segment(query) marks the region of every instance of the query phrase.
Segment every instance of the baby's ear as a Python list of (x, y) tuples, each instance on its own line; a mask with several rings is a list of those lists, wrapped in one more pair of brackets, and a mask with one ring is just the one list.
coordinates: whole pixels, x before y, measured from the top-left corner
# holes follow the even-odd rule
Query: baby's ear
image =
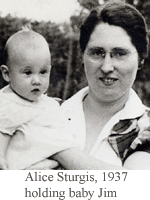
[(9, 74), (9, 70), (7, 66), (5, 65), (1, 65), (0, 67), (2, 74), (3, 77), (6, 82), (9, 82), (10, 80)]

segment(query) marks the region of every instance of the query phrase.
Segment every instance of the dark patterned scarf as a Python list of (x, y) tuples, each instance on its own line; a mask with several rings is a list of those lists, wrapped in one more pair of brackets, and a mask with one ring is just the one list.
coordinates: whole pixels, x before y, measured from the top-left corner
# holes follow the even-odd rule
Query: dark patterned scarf
[[(140, 129), (138, 121), (139, 121), (140, 117), (136, 119), (121, 120), (113, 127), (110, 136), (108, 137), (108, 141), (111, 146), (116, 153), (119, 158), (121, 159), (122, 163), (124, 163), (125, 159), (131, 154), (135, 151), (145, 151), (150, 153), (150, 126), (146, 128), (145, 128), (143, 132), (139, 134)], [(148, 117), (149, 113), (149, 111), (147, 114)]]

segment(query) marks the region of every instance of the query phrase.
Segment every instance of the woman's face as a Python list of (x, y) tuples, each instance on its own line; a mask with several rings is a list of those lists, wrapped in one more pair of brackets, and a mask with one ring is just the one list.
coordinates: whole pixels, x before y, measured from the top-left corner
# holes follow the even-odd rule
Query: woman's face
[(132, 43), (130, 37), (125, 30), (120, 27), (112, 25), (106, 23), (102, 23), (97, 25), (94, 30), (90, 37), (90, 38), (83, 55), (83, 59), (85, 67), (86, 76), (88, 81), (89, 87), (89, 94), (90, 94), (98, 99), (98, 101), (108, 102), (112, 102), (117, 100), (121, 98), (128, 98), (130, 88), (131, 88), (135, 79), (138, 67), (138, 60), (139, 60), (137, 51), (135, 47)]

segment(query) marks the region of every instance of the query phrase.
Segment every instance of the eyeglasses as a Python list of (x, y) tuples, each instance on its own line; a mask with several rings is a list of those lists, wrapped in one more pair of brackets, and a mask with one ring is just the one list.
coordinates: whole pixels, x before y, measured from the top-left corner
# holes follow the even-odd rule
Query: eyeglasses
[(127, 49), (119, 48), (115, 48), (110, 52), (104, 52), (106, 51), (102, 48), (94, 48), (96, 47), (89, 49), (88, 54), (91, 58), (91, 59), (101, 61), (105, 58), (106, 54), (109, 53), (111, 58), (115, 61), (124, 61), (131, 55), (137, 52), (138, 51), (132, 52), (131, 52)]

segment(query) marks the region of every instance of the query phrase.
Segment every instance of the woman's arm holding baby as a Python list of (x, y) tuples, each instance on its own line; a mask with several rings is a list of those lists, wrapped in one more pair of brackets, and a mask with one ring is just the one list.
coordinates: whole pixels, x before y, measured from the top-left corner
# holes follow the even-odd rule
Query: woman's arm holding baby
[(112, 165), (96, 159), (93, 157), (85, 153), (78, 148), (77, 147), (73, 147), (62, 151), (58, 153), (51, 157), (53, 158), (53, 159), (58, 161), (65, 169), (72, 170), (117, 170), (121, 169), (123, 170), (125, 168), (121, 167)]
[(25, 169), (28, 170), (50, 170), (57, 169), (57, 167), (59, 166), (59, 162), (65, 169), (70, 170), (111, 170), (121, 170), (125, 169), (125, 168), (112, 165), (96, 159), (94, 157), (90, 156), (82, 151), (76, 147), (72, 147), (72, 148), (67, 149), (55, 154), (51, 158), (54, 160), (46, 159), (35, 164)]

